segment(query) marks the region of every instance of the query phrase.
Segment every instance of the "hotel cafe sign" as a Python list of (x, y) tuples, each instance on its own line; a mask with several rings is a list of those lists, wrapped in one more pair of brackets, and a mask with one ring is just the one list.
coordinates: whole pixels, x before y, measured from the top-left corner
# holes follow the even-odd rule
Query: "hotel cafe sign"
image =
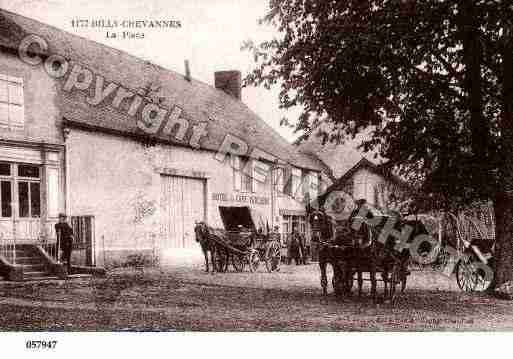
[(268, 197), (256, 196), (253, 195), (239, 194), (215, 193), (212, 193), (212, 200), (216, 201), (225, 202), (234, 202), (251, 204), (262, 205), (268, 205), (270, 202)]

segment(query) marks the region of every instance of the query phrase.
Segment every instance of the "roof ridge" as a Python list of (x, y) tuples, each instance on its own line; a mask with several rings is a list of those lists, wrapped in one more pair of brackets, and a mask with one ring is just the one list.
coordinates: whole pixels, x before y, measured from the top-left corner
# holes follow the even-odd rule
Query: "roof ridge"
[[(18, 16), (28, 21), (33, 21), (43, 26), (51, 28), (55, 30), (64, 32), (69, 35), (78, 39), (88, 41), (105, 48), (119, 52), (136, 60), (161, 69), (165, 71), (168, 71), (185, 78), (185, 74), (180, 73), (174, 70), (170, 69), (146, 59), (139, 57), (124, 50), (104, 44), (93, 39), (87, 38), (68, 31), (53, 25), (45, 23), (35, 19), (7, 10), (0, 8), (0, 12), (5, 12), (15, 16)], [(241, 104), (258, 117), (263, 123), (263, 124), (283, 141), (292, 146), (294, 145), (288, 141), (282, 136), (259, 115), (245, 103), (234, 98), (222, 90), (201, 80), (191, 77), (191, 81), (201, 84), (215, 90), (224, 96), (232, 102), (241, 105)], [(293, 148), (290, 149), (295, 152)]]
[[(21, 30), (21, 36), (31, 33), (49, 36), (46, 41), (55, 42), (55, 47), (64, 46), (63, 51), (69, 51), (79, 58), (85, 56), (88, 47), (93, 51), (93, 62), (95, 54), (111, 54), (119, 57), (134, 69), (140, 68), (142, 72), (149, 71), (158, 76), (166, 76), (171, 79), (164, 88), (175, 87), (179, 92), (188, 84), (193, 86), (194, 99), (184, 99), (179, 97), (177, 101), (186, 101), (189, 107), (188, 112), (195, 106), (208, 106), (202, 110), (208, 117), (215, 116), (219, 108), (222, 121), (217, 121), (217, 128), (226, 134), (230, 134), (231, 131), (253, 147), (257, 147), (261, 143), (268, 143), (271, 147), (269, 153), (299, 167), (319, 170), (319, 164), (311, 161), (314, 159), (297, 157), (298, 152), (293, 144), (288, 141), (259, 115), (246, 104), (212, 85), (197, 79), (186, 80), (185, 75), (125, 51), (73, 33), (14, 12), (0, 8), (0, 15), (6, 22), (7, 26), (18, 26)], [(251, 134), (239, 133), (244, 126), (255, 122), (257, 138), (251, 138)], [(12, 34), (7, 34), (7, 39), (16, 40), (8, 43), (8, 47), (16, 46), (20, 39)], [(70, 100), (69, 111), (75, 113), (76, 109), (72, 108), (74, 100)], [(209, 101), (214, 101), (219, 104), (217, 109), (211, 106)], [(206, 146), (215, 145), (215, 139)], [(80, 113), (80, 108), (76, 115), (83, 116), (84, 112)], [(135, 81), (139, 81), (142, 75), (135, 77)], [(106, 69), (104, 76), (109, 74), (110, 70)], [(85, 46), (76, 46), (82, 42)], [(193, 116), (192, 120), (200, 120)]]

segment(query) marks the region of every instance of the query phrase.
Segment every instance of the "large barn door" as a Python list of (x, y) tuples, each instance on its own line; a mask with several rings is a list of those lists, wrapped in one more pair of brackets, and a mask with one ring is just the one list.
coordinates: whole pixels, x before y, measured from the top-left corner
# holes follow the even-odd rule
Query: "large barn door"
[(174, 176), (167, 176), (161, 175), (161, 212), (162, 230), (165, 240), (164, 246), (168, 248), (192, 248), (195, 246), (194, 225), (196, 221), (205, 221), (205, 180)]

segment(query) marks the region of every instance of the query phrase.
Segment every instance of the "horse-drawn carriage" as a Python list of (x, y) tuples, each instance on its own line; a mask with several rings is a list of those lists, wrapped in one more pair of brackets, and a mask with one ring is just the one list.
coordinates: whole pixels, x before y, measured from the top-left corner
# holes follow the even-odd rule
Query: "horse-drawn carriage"
[[(380, 273), (385, 286), (385, 294), (393, 298), (396, 285), (401, 284), (401, 292), (405, 289), (411, 263), (418, 268), (432, 267), (449, 275), (454, 273), (459, 287), (466, 292), (485, 291), (493, 285), (495, 224), (492, 211), (484, 206), (474, 208), (470, 207), (467, 211), (458, 213), (443, 212), (438, 215), (417, 214), (406, 217), (383, 215), (366, 205), (364, 201), (357, 204), (351, 203), (352, 199), (340, 195), (325, 203), (339, 209), (335, 213), (335, 217), (354, 205), (352, 211), (342, 222), (325, 213), (319, 212), (315, 213), (316, 218), (332, 218), (322, 221), (325, 231), (318, 229), (316, 237), (320, 243), (319, 262), (321, 273), (321, 285), (325, 294), (327, 286), (326, 266), (329, 262), (333, 268), (333, 286), (336, 294), (349, 294), (356, 275), (361, 293), (362, 272), (369, 272), (372, 294), (375, 298), (376, 286), (376, 273)], [(332, 231), (325, 229), (337, 222), (344, 224), (341, 236)], [(394, 240), (398, 233), (408, 233), (401, 241), (408, 246), (406, 250)], [(372, 218), (357, 218), (363, 205), (367, 207), (364, 212)], [(386, 225), (387, 221), (394, 223), (393, 236), (390, 236), (390, 226)], [(356, 231), (352, 224), (356, 221), (361, 223)], [(415, 241), (420, 235), (425, 235), (421, 241)], [(387, 294), (387, 285), (391, 287)]]
[(454, 270), (457, 283), (461, 290), (468, 292), (486, 291), (493, 283), (493, 271), (495, 264), (494, 254), (495, 240), (495, 225), (492, 211), (481, 210), (479, 214), (462, 212), (457, 214), (449, 212), (442, 213), (436, 217), (431, 216), (431, 221), (436, 223), (438, 227), (437, 236), (439, 244), (438, 255), (435, 265), (435, 269), (443, 271), (450, 269)]
[(258, 213), (245, 205), (244, 207), (219, 207), (220, 215), (224, 225), (224, 229), (212, 228), (203, 223), (197, 223), (195, 227), (196, 239), (201, 245), (205, 258), (207, 271), (209, 271), (209, 252), (213, 271), (226, 272), (231, 264), (236, 271), (242, 272), (247, 265), (251, 272), (257, 271), (263, 261), (268, 272), (278, 271), (281, 261), (281, 247), (279, 234), (268, 233), (268, 225)]

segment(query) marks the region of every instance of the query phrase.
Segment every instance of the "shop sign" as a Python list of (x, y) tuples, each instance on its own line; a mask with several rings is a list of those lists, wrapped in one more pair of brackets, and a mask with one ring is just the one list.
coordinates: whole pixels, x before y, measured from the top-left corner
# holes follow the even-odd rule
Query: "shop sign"
[(235, 202), (252, 204), (261, 205), (268, 205), (270, 202), (268, 197), (257, 196), (244, 194), (239, 194), (217, 193), (212, 193), (212, 200), (216, 201), (225, 202)]

